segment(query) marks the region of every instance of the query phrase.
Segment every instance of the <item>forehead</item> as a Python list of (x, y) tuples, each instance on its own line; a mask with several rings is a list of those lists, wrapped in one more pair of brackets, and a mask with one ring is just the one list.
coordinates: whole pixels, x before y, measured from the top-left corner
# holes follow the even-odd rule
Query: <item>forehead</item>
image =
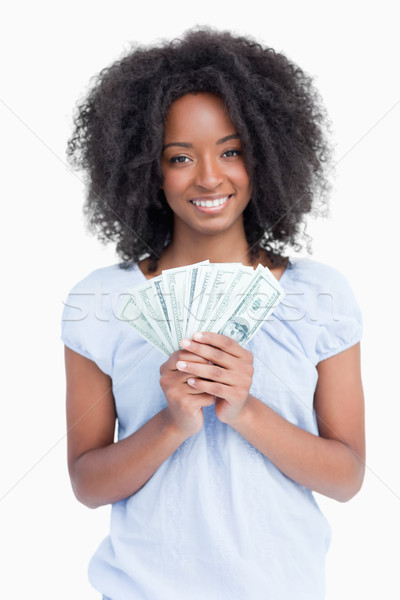
[(164, 127), (164, 134), (165, 138), (180, 136), (184, 136), (199, 135), (203, 133), (209, 134), (214, 132), (216, 138), (237, 132), (229, 116), (224, 103), (220, 97), (209, 93), (191, 93), (181, 97), (172, 103), (168, 111)]

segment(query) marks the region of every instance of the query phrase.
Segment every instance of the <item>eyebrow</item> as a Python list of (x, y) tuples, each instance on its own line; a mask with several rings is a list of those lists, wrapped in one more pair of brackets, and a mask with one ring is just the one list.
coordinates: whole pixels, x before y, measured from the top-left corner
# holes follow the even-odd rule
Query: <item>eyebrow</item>
[[(192, 148), (193, 146), (192, 144), (184, 142), (172, 142), (163, 146), (163, 151), (167, 148), (172, 146), (176, 146), (186, 148)], [(216, 143), (217, 145), (222, 144), (232, 139), (238, 139), (240, 138), (239, 134), (232, 134), (219, 139)]]

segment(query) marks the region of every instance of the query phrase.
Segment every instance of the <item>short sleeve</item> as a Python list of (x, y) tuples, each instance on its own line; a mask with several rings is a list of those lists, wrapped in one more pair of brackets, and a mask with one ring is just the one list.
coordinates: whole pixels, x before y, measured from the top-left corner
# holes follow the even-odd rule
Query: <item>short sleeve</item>
[(362, 336), (362, 314), (353, 292), (345, 277), (335, 270), (330, 268), (320, 283), (318, 293), (316, 318), (319, 329), (315, 348), (318, 361), (322, 361), (349, 348), (360, 341)]
[(61, 338), (64, 344), (76, 352), (95, 362), (103, 372), (110, 375), (112, 370), (109, 349), (110, 316), (105, 310), (104, 304), (107, 299), (95, 277), (90, 276), (77, 284), (70, 292), (65, 302), (62, 315)]

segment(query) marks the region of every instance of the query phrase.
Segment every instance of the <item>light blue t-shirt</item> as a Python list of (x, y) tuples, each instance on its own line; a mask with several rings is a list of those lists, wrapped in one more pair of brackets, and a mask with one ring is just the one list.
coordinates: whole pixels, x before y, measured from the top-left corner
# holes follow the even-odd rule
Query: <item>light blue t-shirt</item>
[[(159, 468), (141, 490), (126, 499), (112, 505), (110, 534), (101, 544), (90, 563), (89, 578), (94, 587), (113, 600), (316, 600), (324, 598), (325, 555), (330, 542), (330, 527), (318, 507), (312, 493), (283, 474), (265, 457), (232, 428), (217, 420), (213, 406), (204, 410), (204, 425), (201, 431), (184, 442)], [(361, 315), (351, 289), (342, 275), (334, 269), (309, 259), (291, 259), (280, 281), (287, 295), (247, 346), (254, 356), (254, 374), (251, 393), (295, 425), (317, 435), (318, 431), (312, 405), (318, 376), (316, 363), (355, 345), (361, 338)], [(167, 405), (159, 383), (159, 367), (167, 358), (116, 316), (127, 289), (146, 280), (136, 265), (125, 271), (117, 265), (95, 271), (73, 288), (64, 308), (62, 339), (67, 346), (92, 360), (111, 377), (118, 419), (118, 438), (122, 439), (130, 435)]]

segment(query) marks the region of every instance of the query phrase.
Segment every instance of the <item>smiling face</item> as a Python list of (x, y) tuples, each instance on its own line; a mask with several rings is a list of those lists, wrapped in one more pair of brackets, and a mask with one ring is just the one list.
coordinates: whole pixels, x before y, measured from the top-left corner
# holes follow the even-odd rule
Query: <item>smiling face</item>
[(174, 214), (174, 236), (184, 234), (188, 239), (195, 233), (209, 236), (228, 231), (244, 236), (243, 219), (243, 212), (250, 199), (251, 185), (244, 163), (241, 142), (236, 129), (226, 111), (223, 102), (219, 97), (206, 93), (184, 95), (172, 104), (167, 115), (164, 131), (164, 145), (161, 163), (163, 176), (163, 188), (166, 199)]

